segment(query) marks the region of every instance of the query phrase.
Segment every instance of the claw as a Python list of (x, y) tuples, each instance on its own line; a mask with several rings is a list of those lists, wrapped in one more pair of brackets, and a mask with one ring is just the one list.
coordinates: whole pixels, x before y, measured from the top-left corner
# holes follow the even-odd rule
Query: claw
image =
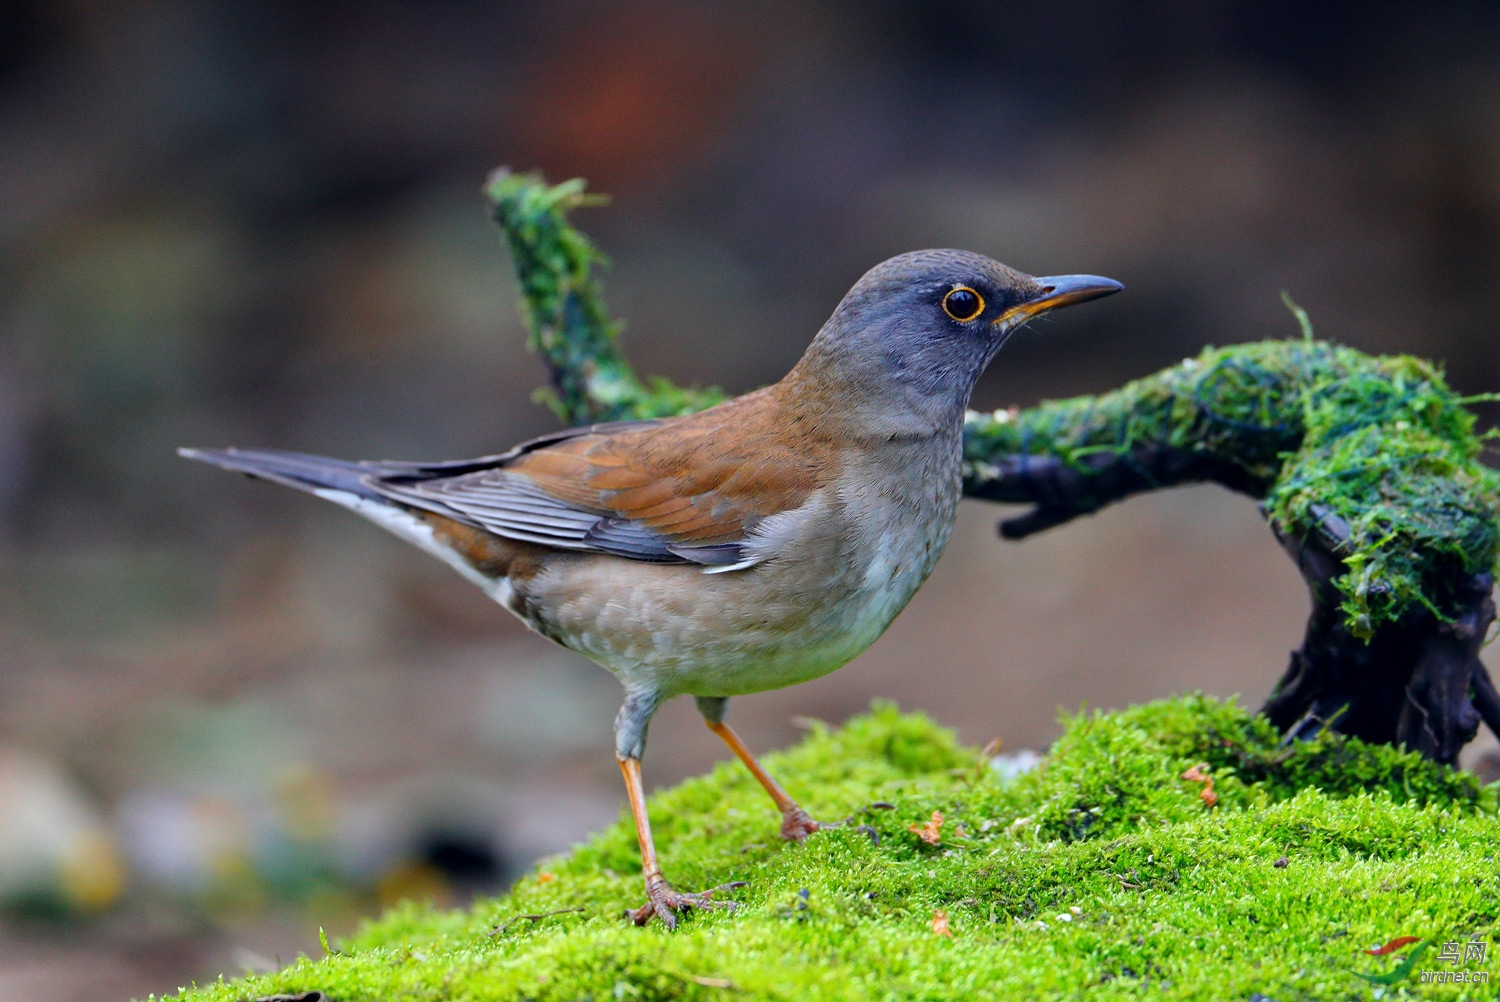
[(795, 805), (783, 811), (783, 823), (779, 834), (784, 840), (801, 842), (810, 834), (825, 829), (843, 825), (845, 821), (833, 822), (821, 822), (814, 819), (801, 808)]
[(780, 831), (781, 838), (790, 841), (802, 841), (809, 835), (822, 829), (823, 825), (814, 819), (802, 809), (795, 806), (783, 811), (783, 821)]
[(677, 925), (677, 912), (682, 910), (722, 908), (733, 911), (737, 906), (737, 902), (726, 900), (716, 900), (712, 897), (717, 892), (736, 889), (748, 885), (743, 881), (735, 881), (719, 885), (699, 893), (685, 893), (676, 891), (661, 877), (647, 881), (648, 902), (639, 908), (627, 911), (626, 916), (638, 926), (645, 926), (654, 917), (659, 918), (668, 929), (675, 929)]

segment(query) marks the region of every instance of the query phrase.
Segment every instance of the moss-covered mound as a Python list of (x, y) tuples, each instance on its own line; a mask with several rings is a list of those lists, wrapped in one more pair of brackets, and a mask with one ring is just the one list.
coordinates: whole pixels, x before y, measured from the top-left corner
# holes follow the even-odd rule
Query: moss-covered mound
[[(1040, 768), (1008, 781), (930, 720), (883, 706), (837, 730), (821, 730), (767, 762), (816, 815), (856, 819), (798, 845), (778, 842), (774, 813), (745, 770), (731, 763), (652, 798), (650, 808), (669, 875), (683, 888), (744, 880), (739, 911), (693, 914), (676, 933), (631, 927), (619, 915), (641, 897), (635, 838), (627, 818), (566, 856), (547, 861), (506, 895), (454, 913), (400, 906), (318, 960), (301, 960), (279, 973), (188, 991), (184, 1000), (235, 1000), (314, 990), (341, 1002), (412, 1000), (881, 999), (1136, 997), (1235, 999), (1369, 998), (1374, 988), (1351, 971), (1384, 976), (1401, 956), (1369, 957), (1360, 950), (1405, 935), (1448, 941), (1490, 940), (1500, 909), (1499, 830), (1494, 789), (1414, 755), (1333, 735), (1282, 750), (1271, 728), (1229, 703), (1192, 695), (1120, 712), (1075, 716)], [(1423, 984), (1414, 976), (1400, 985), (1417, 996), (1461, 997), (1453, 986)]]

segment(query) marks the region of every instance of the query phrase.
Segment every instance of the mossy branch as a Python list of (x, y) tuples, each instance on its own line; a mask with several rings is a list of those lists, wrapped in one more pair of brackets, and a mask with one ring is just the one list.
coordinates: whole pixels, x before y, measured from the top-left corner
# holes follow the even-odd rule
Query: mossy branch
[[(1452, 617), (1454, 574), (1492, 571), (1500, 538), (1500, 476), (1477, 461), (1483, 444), (1466, 403), (1431, 364), (1409, 356), (1375, 357), (1313, 339), (1308, 315), (1283, 295), (1302, 328), (1303, 339), (1218, 348), (1110, 393), (1049, 402), (1028, 410), (970, 414), (966, 426), (966, 493), (985, 499), (1036, 504), (1033, 513), (1007, 523), (1006, 535), (1022, 537), (1134, 493), (1191, 480), (1213, 480), (1264, 501), (1268, 517), (1279, 533), (1301, 539), (1315, 532), (1326, 536), (1348, 569), (1336, 582), (1351, 631), (1366, 638), (1417, 606)], [(532, 346), (547, 362), (553, 385), (540, 396), (570, 424), (690, 413), (724, 399), (717, 389), (679, 388), (659, 376), (642, 383), (625, 358), (592, 271), (605, 260), (587, 237), (567, 223), (570, 209), (603, 203), (579, 178), (549, 187), (540, 177), (499, 170), (486, 189), (515, 264)]]
[[(1106, 394), (1047, 402), (1031, 409), (967, 415), (964, 492), (972, 497), (1031, 505), (1031, 511), (1001, 523), (1002, 535), (1020, 539), (1137, 493), (1189, 482), (1212, 481), (1254, 497), (1310, 587), (1314, 604), (1305, 639), (1263, 712), (1287, 734), (1305, 739), (1330, 726), (1372, 741), (1404, 744), (1442, 762), (1452, 762), (1483, 720), (1500, 733), (1500, 697), (1477, 656), (1495, 616), (1490, 596), (1500, 544), (1500, 475), (1479, 462), (1485, 440), (1466, 405), (1482, 398), (1455, 395), (1435, 365), (1409, 356), (1373, 356), (1315, 339), (1307, 313), (1282, 295), (1301, 328), (1302, 338), (1218, 348)], [(552, 387), (544, 396), (562, 418), (575, 423), (681, 414), (718, 402), (718, 390), (682, 390), (659, 378), (642, 383), (624, 359), (591, 271), (602, 256), (566, 219), (569, 209), (591, 203), (580, 180), (549, 187), (538, 177), (500, 171), (487, 188), (522, 284), (532, 343), (549, 365)]]
[(1031, 512), (1002, 524), (1002, 533), (1018, 539), (1137, 493), (1192, 481), (1213, 481), (1254, 497), (1310, 589), (1312, 606), (1303, 642), (1261, 712), (1290, 738), (1307, 739), (1330, 727), (1372, 741), (1402, 745), (1451, 764), (1483, 720), (1500, 734), (1500, 699), (1479, 656), (1496, 613), (1491, 597), (1497, 554), (1500, 475), (1478, 461), (1486, 437), (1475, 434), (1475, 417), (1432, 364), (1407, 356), (1376, 357), (1309, 338), (1310, 324), (1303, 322), (1304, 338), (1215, 349), (1111, 393), (968, 418), (966, 488), (973, 496), (1033, 504)]
[(585, 194), (585, 181), (577, 178), (552, 187), (535, 174), (516, 174), (502, 168), (493, 173), (484, 187), (495, 219), (506, 240), (522, 292), (522, 308), (529, 330), (529, 347), (543, 356), (551, 375), (551, 388), (540, 390), (537, 396), (568, 424), (651, 418), (694, 412), (725, 399), (718, 389), (679, 388), (660, 376), (642, 382), (619, 349), (619, 324), (610, 321), (593, 269), (608, 262), (587, 237), (567, 223), (571, 209), (608, 203), (605, 196)]
[(1048, 402), (1029, 410), (970, 415), (966, 428), (967, 490), (975, 496), (1038, 505), (1030, 515), (1006, 524), (1007, 535), (1019, 537), (1099, 508), (1128, 494), (1192, 480), (1213, 480), (1259, 499), (1275, 531), (1300, 541), (1317, 534), (1347, 568), (1334, 582), (1350, 632), (1365, 639), (1419, 606), (1445, 619), (1456, 617), (1455, 585), (1462, 577), (1494, 570), (1500, 533), (1500, 475), (1478, 461), (1483, 445), (1472, 414), (1432, 364), (1409, 356), (1370, 356), (1349, 348), (1303, 339), (1211, 349), (1176, 366), (1103, 395)]

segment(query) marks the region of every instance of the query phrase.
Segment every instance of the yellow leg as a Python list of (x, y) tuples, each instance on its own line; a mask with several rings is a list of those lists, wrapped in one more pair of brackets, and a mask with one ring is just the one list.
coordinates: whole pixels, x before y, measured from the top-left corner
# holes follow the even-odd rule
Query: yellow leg
[(640, 760), (636, 758), (620, 758), (619, 762), (638, 838), (648, 901), (645, 905), (627, 913), (635, 924), (643, 926), (655, 915), (671, 930), (677, 923), (676, 912), (683, 909), (724, 907), (732, 909), (735, 902), (713, 900), (713, 894), (718, 891), (743, 886), (743, 882), (733, 882), (696, 894), (686, 894), (675, 891), (666, 880), (660, 867), (650, 827), (640, 769)]
[(636, 830), (642, 859), (643, 874), (648, 885), (663, 878), (655, 848), (646, 806), (639, 759), (627, 758), (619, 761)]
[(716, 733), (742, 762), (771, 797), (784, 817), (780, 835), (785, 839), (799, 841), (826, 826), (810, 817), (764, 769), (739, 737), (727, 723), (705, 719), (707, 726)]

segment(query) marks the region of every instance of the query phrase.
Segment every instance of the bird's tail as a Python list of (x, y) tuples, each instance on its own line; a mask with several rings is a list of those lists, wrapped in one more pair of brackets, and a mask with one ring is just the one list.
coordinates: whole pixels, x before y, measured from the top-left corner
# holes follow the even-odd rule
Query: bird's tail
[(210, 449), (178, 448), (178, 454), (183, 457), (207, 463), (312, 493), (333, 490), (376, 501), (386, 500), (364, 482), (364, 478), (383, 473), (380, 464), (361, 463), (287, 451), (259, 449)]
[(505, 576), (506, 556), (517, 544), (494, 540), (484, 552), (485, 571), (480, 569), (472, 555), (456, 548), (452, 539), (435, 534), (430, 515), (378, 493), (369, 482), (380, 477), (430, 475), (434, 472), (471, 469), (485, 461), (426, 464), (391, 462), (355, 462), (284, 451), (232, 448), (219, 450), (179, 448), (180, 456), (289, 486), (345, 507), (442, 560), (510, 609), (510, 585)]

